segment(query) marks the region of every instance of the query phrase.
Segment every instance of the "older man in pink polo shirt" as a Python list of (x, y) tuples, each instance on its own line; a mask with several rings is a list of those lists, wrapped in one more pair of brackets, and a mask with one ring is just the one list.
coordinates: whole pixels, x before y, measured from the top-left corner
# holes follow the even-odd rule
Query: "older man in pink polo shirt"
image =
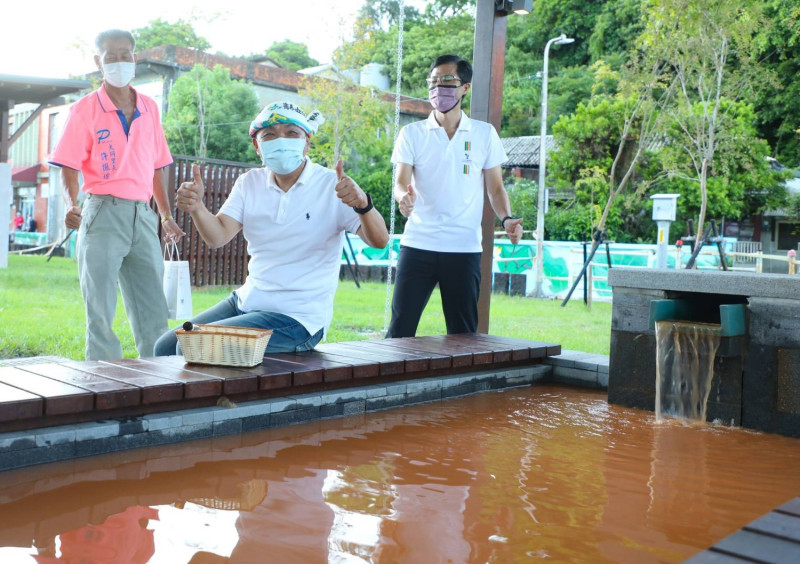
[[(184, 234), (172, 218), (165, 187), (164, 170), (172, 161), (161, 124), (157, 105), (153, 100), (139, 93), (130, 86), (136, 63), (135, 42), (129, 31), (109, 30), (97, 35), (94, 61), (104, 77), (103, 86), (73, 104), (60, 141), (48, 162), (61, 168), (67, 209), (65, 224), (68, 229), (79, 229), (77, 248), (80, 282), (86, 313), (86, 360), (118, 359), (122, 357), (121, 344), (112, 329), (119, 285), (140, 357), (152, 356), (156, 339), (167, 329), (167, 307), (162, 289), (163, 259), (157, 233), (159, 218), (150, 208), (150, 198), (155, 198), (166, 239), (178, 241)], [(79, 173), (83, 174), (83, 191), (88, 195), (82, 208), (78, 206)]]

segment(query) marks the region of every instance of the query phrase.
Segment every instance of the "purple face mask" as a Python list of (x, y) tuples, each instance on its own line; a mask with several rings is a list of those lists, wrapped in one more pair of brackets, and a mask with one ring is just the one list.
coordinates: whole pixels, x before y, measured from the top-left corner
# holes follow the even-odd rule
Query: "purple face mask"
[(434, 108), (440, 112), (447, 113), (459, 105), (460, 100), (456, 95), (457, 86), (449, 86), (439, 85), (429, 90), (429, 101)]

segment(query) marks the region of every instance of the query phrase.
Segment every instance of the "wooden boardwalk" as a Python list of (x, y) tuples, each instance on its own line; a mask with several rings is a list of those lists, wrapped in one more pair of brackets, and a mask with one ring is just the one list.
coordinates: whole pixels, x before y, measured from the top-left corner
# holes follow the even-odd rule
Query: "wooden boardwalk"
[(268, 354), (260, 365), (250, 368), (187, 364), (181, 356), (129, 359), (107, 362), (63, 361), (0, 367), (0, 423), (4, 431), (35, 429), (71, 423), (134, 416), (216, 404), (221, 396), (239, 401), (401, 380), (437, 376), (539, 363), (546, 357), (561, 354), (560, 345), (481, 334), (454, 335), (321, 344), (313, 351), (294, 354)]
[(795, 498), (747, 525), (741, 530), (725, 538), (710, 548), (687, 560), (685, 564), (732, 564), (755, 563), (793, 564), (800, 563), (800, 498)]

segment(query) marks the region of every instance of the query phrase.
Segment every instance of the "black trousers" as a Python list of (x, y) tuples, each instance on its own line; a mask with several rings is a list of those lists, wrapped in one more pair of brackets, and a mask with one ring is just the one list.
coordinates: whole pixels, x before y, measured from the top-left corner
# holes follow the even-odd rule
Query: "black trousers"
[(481, 275), (480, 267), (481, 253), (449, 253), (423, 250), (402, 246), (400, 252), (397, 268), (397, 273), (392, 304), (392, 317), (386, 337), (411, 337), (415, 335), (420, 318), (437, 283), (439, 284), (445, 321), (448, 334), (472, 333), (477, 331), (478, 315), (477, 303), (479, 294)]

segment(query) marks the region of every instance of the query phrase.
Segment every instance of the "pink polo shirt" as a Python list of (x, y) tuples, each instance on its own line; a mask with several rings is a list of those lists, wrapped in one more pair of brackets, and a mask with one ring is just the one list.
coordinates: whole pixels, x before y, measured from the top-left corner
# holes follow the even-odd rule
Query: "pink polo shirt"
[(96, 91), (81, 98), (71, 108), (61, 137), (49, 160), (52, 165), (65, 166), (82, 172), (84, 180), (82, 191), (97, 195), (112, 195), (123, 199), (149, 201), (152, 196), (154, 171), (169, 165), (172, 161), (160, 120), (157, 104), (151, 98), (136, 92), (136, 108), (127, 135), (123, 125), (124, 117), (111, 100), (103, 86)]

